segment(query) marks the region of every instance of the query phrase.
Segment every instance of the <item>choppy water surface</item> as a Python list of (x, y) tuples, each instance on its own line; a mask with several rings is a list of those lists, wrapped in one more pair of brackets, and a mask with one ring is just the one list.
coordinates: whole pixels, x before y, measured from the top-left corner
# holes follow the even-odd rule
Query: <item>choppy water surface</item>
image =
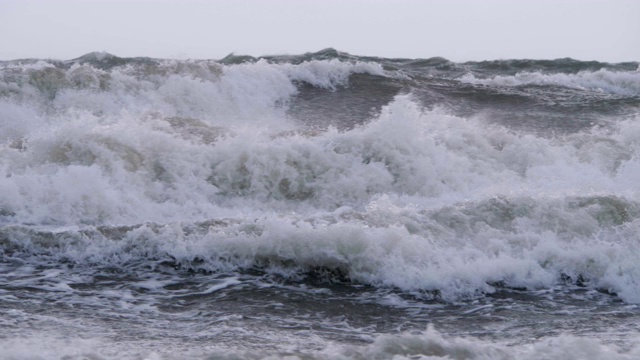
[(611, 64), (570, 60), (506, 60), (454, 64), (442, 58), (416, 60), (359, 57), (329, 49), (313, 54), (256, 58), (233, 55), (221, 60), (169, 60), (118, 57), (96, 52), (71, 61), (21, 60), (0, 62), (0, 346), (2, 359), (251, 359), (274, 358), (329, 359), (640, 359), (640, 158), (640, 75), (638, 63)]

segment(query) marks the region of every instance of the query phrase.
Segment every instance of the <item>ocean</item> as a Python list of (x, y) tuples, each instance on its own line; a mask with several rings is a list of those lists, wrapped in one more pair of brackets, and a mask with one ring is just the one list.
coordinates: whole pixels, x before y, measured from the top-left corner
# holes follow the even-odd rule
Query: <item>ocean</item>
[(72, 60), (25, 59), (0, 62), (0, 359), (62, 359), (67, 360), (160, 359), (640, 359), (640, 64), (570, 60), (499, 60), (456, 63), (443, 58), (397, 59), (355, 56), (329, 48), (315, 53), (257, 57), (230, 55), (220, 60), (173, 60), (91, 53)]

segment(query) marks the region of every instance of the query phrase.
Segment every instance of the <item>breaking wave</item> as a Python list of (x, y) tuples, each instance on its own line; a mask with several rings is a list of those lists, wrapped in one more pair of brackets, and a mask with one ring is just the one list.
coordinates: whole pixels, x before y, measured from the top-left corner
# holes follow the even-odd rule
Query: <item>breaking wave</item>
[(629, 96), (636, 96), (640, 95), (640, 71), (630, 72), (623, 72), (601, 69), (596, 71), (591, 71), (579, 72), (575, 74), (530, 72), (520, 72), (512, 76), (498, 76), (486, 78), (479, 78), (471, 74), (466, 74), (460, 78), (460, 81), (472, 84), (477, 84), (495, 86), (524, 86), (528, 85), (543, 86), (557, 86)]
[[(639, 209), (638, 192), (640, 129), (637, 116), (562, 136), (539, 136), (491, 124), (483, 115), (461, 116), (441, 107), (426, 107), (415, 98), (411, 71), (360, 59), (306, 59), (297, 63), (260, 59), (217, 62), (117, 58), (107, 54), (93, 54), (68, 62), (35, 61), (3, 63), (0, 76), (0, 252), (7, 258), (38, 257), (82, 266), (121, 265), (145, 259), (209, 271), (240, 271), (252, 269), (298, 278), (315, 269), (325, 269), (343, 280), (428, 294), (450, 301), (494, 292), (501, 288), (545, 288), (566, 282), (614, 293), (627, 302), (640, 303)], [(369, 120), (340, 129), (304, 123), (289, 112), (291, 103), (305, 101), (300, 89), (310, 86), (321, 94), (342, 94), (355, 74), (367, 74), (367, 81), (392, 81), (400, 90), (390, 100), (373, 90), (365, 96), (380, 99), (374, 108), (365, 110)], [(489, 86), (547, 85), (575, 87), (638, 96), (638, 73), (603, 70), (565, 74), (522, 73), (486, 79), (467, 74), (459, 80)]]

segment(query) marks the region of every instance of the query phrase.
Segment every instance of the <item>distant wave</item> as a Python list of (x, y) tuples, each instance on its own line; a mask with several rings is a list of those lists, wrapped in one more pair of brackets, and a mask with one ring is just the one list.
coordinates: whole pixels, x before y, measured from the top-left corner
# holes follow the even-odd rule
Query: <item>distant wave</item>
[(576, 74), (547, 74), (536, 72), (520, 72), (513, 76), (497, 76), (489, 78), (477, 78), (473, 75), (467, 74), (461, 77), (460, 80), (467, 83), (497, 86), (521, 86), (525, 85), (548, 86), (559, 86), (597, 91), (616, 94), (635, 96), (640, 95), (640, 72), (617, 72), (603, 69), (593, 72), (580, 72)]

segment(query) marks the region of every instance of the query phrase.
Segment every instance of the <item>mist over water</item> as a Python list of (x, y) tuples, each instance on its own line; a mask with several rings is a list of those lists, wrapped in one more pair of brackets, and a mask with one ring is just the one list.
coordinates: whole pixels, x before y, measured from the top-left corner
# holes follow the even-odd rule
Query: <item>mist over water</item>
[(361, 57), (329, 49), (311, 54), (257, 58), (231, 55), (219, 61), (124, 58), (94, 52), (73, 60), (19, 60), (0, 63), (0, 329), (0, 343), (6, 359), (217, 358), (292, 358), (621, 359), (640, 359), (640, 249), (640, 184), (640, 75), (638, 63), (613, 64), (570, 60), (509, 60), (457, 63), (442, 59), (392, 59)]

